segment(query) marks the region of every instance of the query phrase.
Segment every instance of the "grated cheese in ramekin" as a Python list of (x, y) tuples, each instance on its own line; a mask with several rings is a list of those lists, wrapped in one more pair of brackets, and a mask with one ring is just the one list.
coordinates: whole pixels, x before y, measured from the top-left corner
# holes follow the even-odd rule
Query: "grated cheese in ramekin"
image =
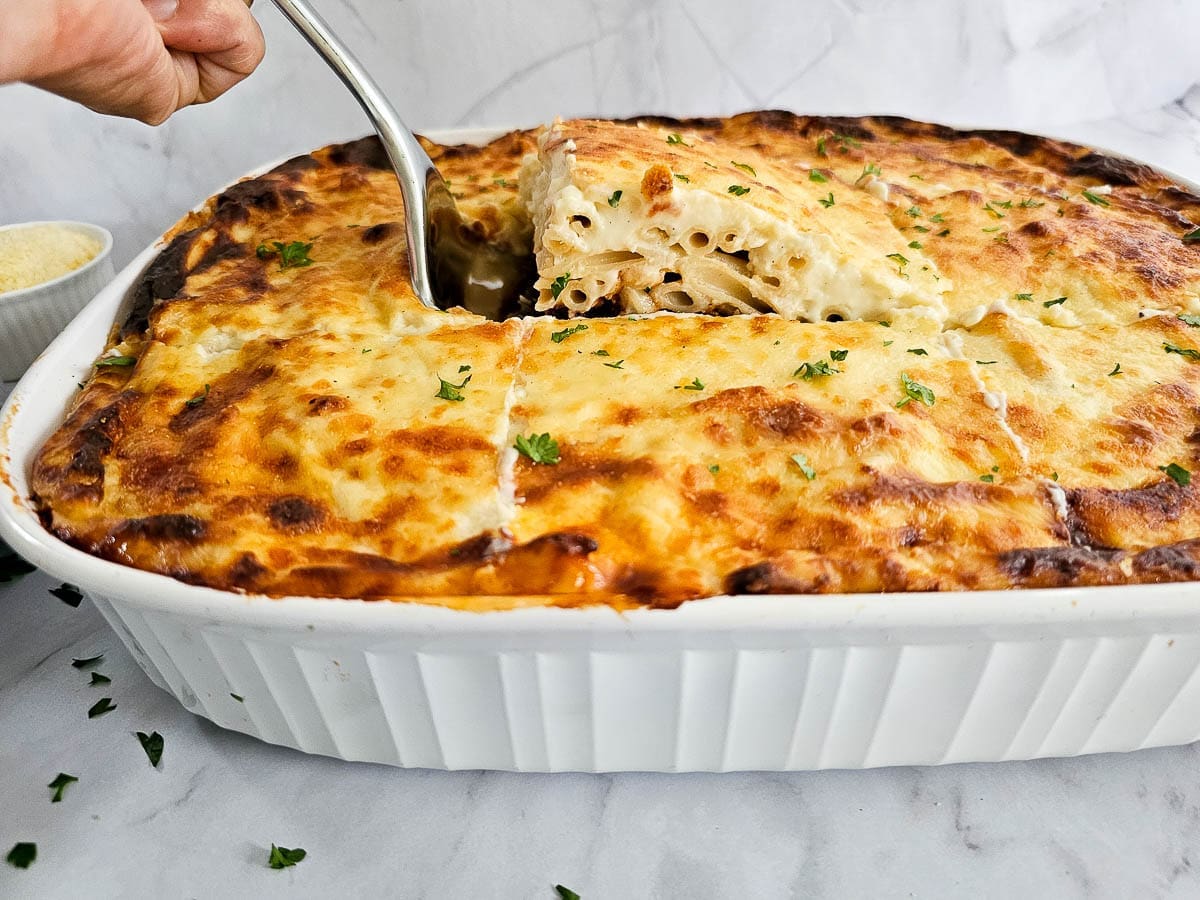
[(100, 252), (102, 245), (95, 237), (61, 225), (47, 224), (0, 231), (0, 295), (47, 282), (83, 266)]

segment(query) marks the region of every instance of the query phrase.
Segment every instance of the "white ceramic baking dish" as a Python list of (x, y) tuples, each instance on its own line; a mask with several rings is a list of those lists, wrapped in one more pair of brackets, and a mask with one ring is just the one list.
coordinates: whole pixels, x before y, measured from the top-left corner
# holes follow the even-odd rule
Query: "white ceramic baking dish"
[[(476, 614), (406, 603), (248, 596), (198, 587), (101, 560), (63, 544), (44, 531), (27, 501), (28, 466), (98, 353), (125, 293), (158, 249), (145, 250), (85, 309), (29, 370), (0, 413), (0, 537), (45, 571), (83, 588), (153, 680), (190, 710), (228, 728), (313, 753), (406, 766), (550, 771), (810, 769), (1033, 758), (1170, 745), (1200, 740), (1200, 584), (969, 593), (729, 597), (690, 602), (675, 610), (537, 609)], [(485, 139), (495, 131), (436, 135), (445, 141)]]

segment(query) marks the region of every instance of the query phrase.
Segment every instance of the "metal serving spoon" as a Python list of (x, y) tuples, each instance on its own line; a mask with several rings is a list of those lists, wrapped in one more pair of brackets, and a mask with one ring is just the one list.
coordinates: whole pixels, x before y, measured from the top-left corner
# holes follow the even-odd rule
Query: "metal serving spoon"
[(272, 0), (279, 9), (317, 51), (351, 91), (372, 122), (395, 171), (402, 193), (412, 286), (417, 296), (425, 306), (439, 310), (457, 305), (496, 320), (516, 311), (520, 294), (531, 282), (529, 257), (510, 254), (475, 237), (465, 225), (446, 184), (430, 158), (372, 78), (306, 0)]

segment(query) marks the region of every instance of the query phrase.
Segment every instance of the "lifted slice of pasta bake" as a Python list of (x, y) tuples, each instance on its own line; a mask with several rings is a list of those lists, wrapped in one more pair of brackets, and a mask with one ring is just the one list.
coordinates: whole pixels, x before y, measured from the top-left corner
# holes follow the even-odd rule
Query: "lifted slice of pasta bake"
[(521, 179), (534, 224), (538, 272), (538, 311), (561, 307), (574, 316), (598, 308), (640, 313), (665, 310), (726, 314), (770, 312), (801, 320), (884, 318), (900, 308), (924, 309), (941, 321), (946, 311), (942, 296), (952, 285), (916, 245), (892, 224), (887, 187), (870, 164), (851, 182), (795, 153), (776, 157), (768, 145), (733, 142), (702, 128), (675, 131), (654, 124), (580, 120), (557, 123), (540, 138), (538, 158), (528, 160)]

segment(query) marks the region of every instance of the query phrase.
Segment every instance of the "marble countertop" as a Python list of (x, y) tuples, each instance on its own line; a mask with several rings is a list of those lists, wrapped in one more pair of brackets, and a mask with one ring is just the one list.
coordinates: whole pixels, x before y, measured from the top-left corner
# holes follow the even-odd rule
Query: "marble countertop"
[[(152, 685), (88, 602), (74, 609), (48, 593), (58, 584), (37, 571), (0, 587), (0, 855), (18, 841), (37, 842), (38, 859), (27, 871), (0, 864), (0, 897), (511, 897), (553, 900), (559, 882), (585, 897), (1142, 897), (1200, 896), (1200, 746), (1022, 763), (787, 774), (669, 775), (552, 775), (404, 770), (312, 757), (218, 729)], [(397, 4), (389, 0), (329, 0), (328, 10), (384, 84), (408, 84), (398, 101), (411, 122), (431, 127), (532, 122), (563, 114), (716, 113), (769, 105), (824, 112), (876, 111), (1044, 131), (1117, 149), (1200, 179), (1200, 64), (1192, 48), (1200, 7), (1162, 0), (952, 3), (863, 0), (814, 3), (769, 0), (748, 11), (712, 0), (692, 3), (564, 0), (551, 23), (534, 2)], [(75, 217), (107, 224), (117, 236), (116, 263), (122, 264), (200, 197), (263, 161), (366, 128), (335, 82), (268, 6), (259, 5), (271, 52), (261, 71), (221, 102), (186, 112), (159, 129), (104, 118), (23, 86), (0, 89), (0, 120), (21, 124), (0, 134), (0, 215), (5, 220)], [(270, 843), (307, 849), (308, 857), (294, 868), (274, 872), (266, 864)], [(166, 740), (160, 769), (151, 768), (134, 732), (157, 730)], [(99, 654), (111, 684), (97, 689), (70, 660)], [(446, 52), (438, 37), (468, 29), (478, 44), (468, 56)], [(46, 785), (61, 771), (79, 777), (55, 804)], [(112, 696), (116, 710), (91, 720), (86, 711), (100, 696)], [(763, 38), (761, 22), (767, 8), (782, 25)]]

